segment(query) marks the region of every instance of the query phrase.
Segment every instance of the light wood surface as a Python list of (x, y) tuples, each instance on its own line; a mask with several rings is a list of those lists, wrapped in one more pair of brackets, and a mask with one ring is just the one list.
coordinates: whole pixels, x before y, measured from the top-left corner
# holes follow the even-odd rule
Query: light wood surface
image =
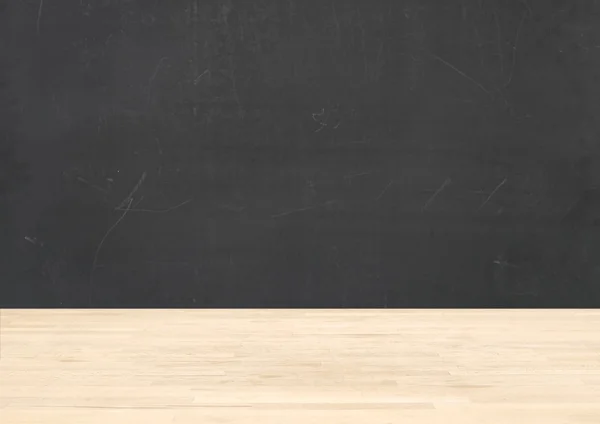
[(472, 423), (551, 424), (600, 423), (600, 311), (400, 310), (312, 310), (1, 310), (0, 422), (4, 424), (67, 424), (104, 423), (125, 424), (182, 423), (331, 424)]

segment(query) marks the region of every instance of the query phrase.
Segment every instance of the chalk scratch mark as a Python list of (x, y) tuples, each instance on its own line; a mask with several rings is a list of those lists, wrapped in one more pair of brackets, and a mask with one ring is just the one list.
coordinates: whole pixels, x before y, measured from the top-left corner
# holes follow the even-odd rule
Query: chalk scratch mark
[(394, 180), (390, 180), (388, 184), (386, 186), (378, 196), (375, 200), (377, 201), (380, 200), (390, 187), (394, 184)]
[(451, 179), (447, 178), (443, 183), (422, 207), (422, 211), (425, 211), (435, 199), (445, 188), (447, 186), (451, 183)]
[(500, 188), (507, 182), (507, 178), (503, 178), (505, 179), (496, 186), (496, 187), (486, 199), (480, 206), (477, 210), (478, 211), (480, 211), (489, 201)]

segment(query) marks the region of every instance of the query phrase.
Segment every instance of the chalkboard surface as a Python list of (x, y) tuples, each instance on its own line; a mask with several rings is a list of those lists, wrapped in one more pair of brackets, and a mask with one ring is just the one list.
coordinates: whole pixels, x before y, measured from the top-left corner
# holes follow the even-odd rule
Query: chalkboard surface
[(4, 1), (0, 6), (0, 136), (0, 250), (0, 307), (523, 307), (600, 307), (600, 190), (598, 121), (600, 85), (600, 11), (594, 2), (527, 0), (505, 2), (368, 1), (288, 1), (186, 0), (179, 2), (125, 0)]

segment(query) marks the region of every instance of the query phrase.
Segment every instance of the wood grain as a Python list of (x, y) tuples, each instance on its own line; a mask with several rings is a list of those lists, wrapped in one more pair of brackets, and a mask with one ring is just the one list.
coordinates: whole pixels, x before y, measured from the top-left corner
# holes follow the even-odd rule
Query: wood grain
[(3, 310), (1, 328), (0, 394), (0, 422), (8, 424), (159, 423), (259, 423), (263, 424), (324, 423), (328, 424), (473, 423), (600, 423), (600, 311), (580, 310), (144, 310)]

